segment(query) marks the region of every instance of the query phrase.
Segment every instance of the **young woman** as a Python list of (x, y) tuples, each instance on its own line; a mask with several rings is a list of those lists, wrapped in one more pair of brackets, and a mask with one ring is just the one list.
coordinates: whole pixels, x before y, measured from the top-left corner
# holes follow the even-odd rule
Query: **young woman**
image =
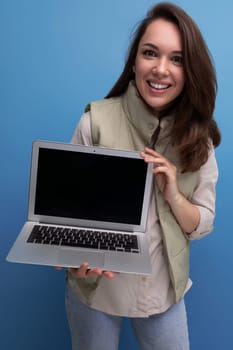
[(130, 149), (139, 151), (144, 160), (154, 164), (154, 185), (148, 217), (147, 234), (153, 271), (151, 276), (146, 277), (88, 268), (88, 262), (84, 262), (79, 268), (68, 270), (66, 304), (72, 339), (73, 350), (117, 350), (122, 317), (129, 317), (142, 350), (189, 350), (189, 342), (185, 307), (183, 297), (192, 284), (189, 278), (189, 240), (203, 237), (211, 231), (215, 213), (215, 188), (218, 172), (213, 148), (220, 143), (220, 134), (213, 116), (216, 93), (216, 76), (208, 49), (198, 28), (191, 18), (178, 6), (167, 3), (160, 3), (152, 8), (139, 26), (129, 49), (128, 57), (123, 72), (105, 99), (91, 103), (82, 117), (73, 135), (72, 142), (99, 146)]

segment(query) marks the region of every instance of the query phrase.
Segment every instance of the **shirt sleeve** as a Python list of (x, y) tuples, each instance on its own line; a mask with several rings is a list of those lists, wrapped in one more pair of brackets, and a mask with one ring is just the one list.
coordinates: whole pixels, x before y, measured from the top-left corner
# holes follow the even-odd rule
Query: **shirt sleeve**
[(84, 114), (83, 114), (80, 119), (79, 122), (76, 127), (72, 137), (71, 139), (71, 143), (76, 144), (82, 144), (87, 146), (91, 146), (93, 145), (91, 131), (90, 117), (90, 113), (88, 112)]
[(215, 209), (216, 189), (216, 185), (218, 177), (218, 169), (216, 161), (214, 149), (212, 148), (209, 155), (207, 162), (202, 166), (199, 172), (199, 178), (198, 183), (193, 195), (192, 199), (192, 203), (199, 209), (200, 213), (200, 221), (198, 227), (190, 234), (186, 235), (189, 240), (201, 239), (211, 232), (213, 229), (213, 224), (215, 216)]

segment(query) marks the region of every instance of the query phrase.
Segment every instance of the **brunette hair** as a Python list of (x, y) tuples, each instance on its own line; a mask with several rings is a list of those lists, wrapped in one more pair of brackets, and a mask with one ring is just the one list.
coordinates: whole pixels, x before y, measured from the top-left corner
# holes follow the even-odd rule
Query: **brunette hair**
[[(106, 97), (107, 98), (119, 96), (124, 93), (127, 89), (129, 82), (134, 79), (133, 65), (134, 66), (140, 40), (146, 31), (147, 27), (158, 18), (162, 18), (175, 24), (178, 28), (181, 34), (183, 54), (183, 66), (185, 77), (185, 85), (182, 92), (176, 99), (173, 104), (173, 112), (175, 116), (175, 120), (171, 135), (172, 142), (177, 148), (180, 153), (183, 172), (198, 170), (207, 160), (210, 146), (210, 139), (216, 148), (221, 142), (221, 135), (213, 116), (217, 89), (217, 83), (215, 69), (213, 64), (211, 55), (199, 29), (190, 16), (182, 9), (176, 5), (169, 3), (159, 3), (150, 9), (144, 20), (142, 20), (135, 33), (129, 49), (127, 59), (123, 70), (119, 78)], [(163, 110), (163, 115), (168, 112)]]

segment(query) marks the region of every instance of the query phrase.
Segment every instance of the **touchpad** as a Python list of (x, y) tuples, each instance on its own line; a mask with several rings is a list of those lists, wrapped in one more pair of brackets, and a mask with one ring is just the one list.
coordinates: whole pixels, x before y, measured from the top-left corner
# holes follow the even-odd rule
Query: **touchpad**
[(78, 251), (70, 249), (61, 249), (59, 252), (57, 257), (59, 266), (74, 267), (79, 267), (83, 262), (87, 262), (89, 263), (89, 267), (96, 267), (103, 268), (104, 266), (104, 253), (100, 252), (92, 252), (88, 251), (86, 252), (82, 251)]

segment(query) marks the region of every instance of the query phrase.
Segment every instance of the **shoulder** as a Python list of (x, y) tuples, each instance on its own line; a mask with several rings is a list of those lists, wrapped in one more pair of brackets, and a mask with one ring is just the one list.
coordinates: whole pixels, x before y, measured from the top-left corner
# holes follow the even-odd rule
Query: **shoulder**
[(90, 113), (92, 132), (93, 128), (101, 126), (102, 127), (107, 123), (108, 125), (116, 122), (120, 120), (123, 113), (122, 106), (122, 102), (121, 97), (114, 97), (112, 98), (100, 100), (95, 101), (90, 104)]
[(91, 130), (90, 112), (85, 112), (81, 117), (76, 127), (71, 140), (71, 143), (88, 145), (92, 145)]
[(99, 100), (94, 101), (89, 104), (86, 110), (90, 111), (91, 114), (95, 112), (95, 113), (102, 112), (110, 110), (119, 106), (121, 106), (121, 97), (113, 97), (111, 98)]
[(80, 129), (85, 132), (86, 131), (89, 129), (90, 129), (90, 112), (85, 112), (80, 118), (78, 125), (79, 129)]

